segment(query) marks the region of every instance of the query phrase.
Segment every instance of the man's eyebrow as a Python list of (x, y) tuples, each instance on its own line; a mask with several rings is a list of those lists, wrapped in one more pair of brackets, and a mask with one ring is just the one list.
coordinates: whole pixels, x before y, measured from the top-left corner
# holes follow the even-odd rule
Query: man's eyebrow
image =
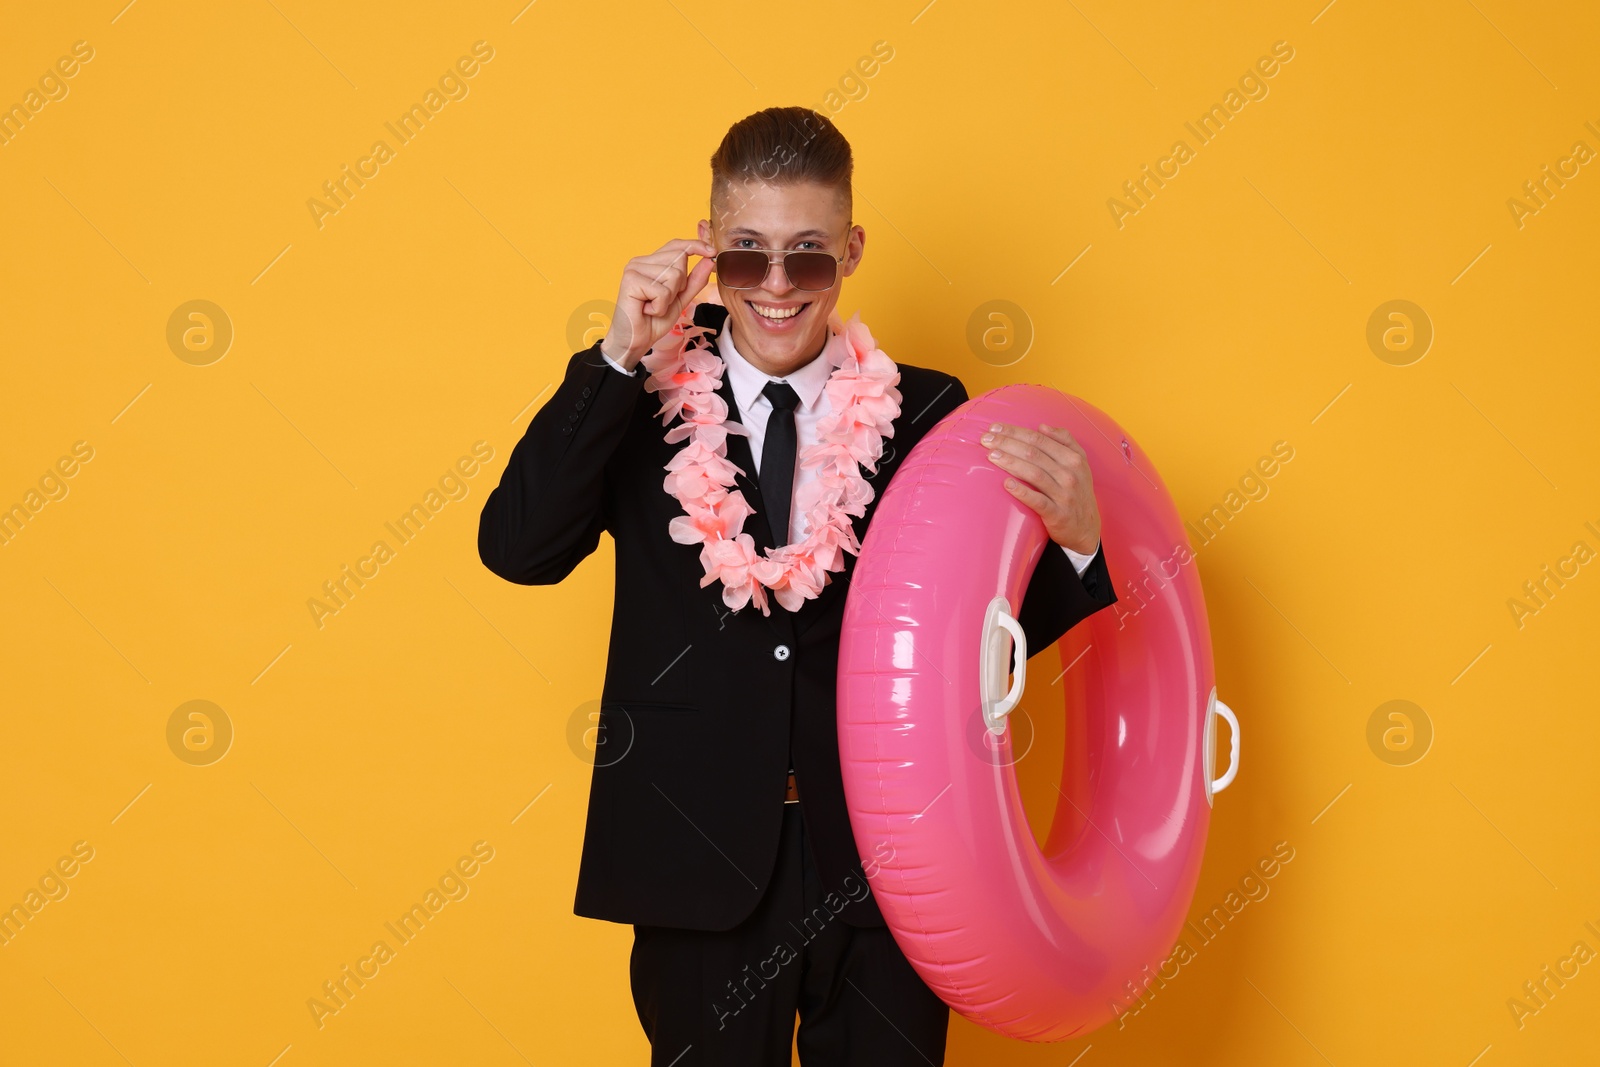
[[(748, 227), (741, 227), (728, 228), (727, 234), (731, 236), (736, 235), (747, 236), (759, 239), (765, 239), (765, 234)], [(828, 238), (833, 236), (826, 231), (817, 229), (807, 229), (795, 233), (792, 239), (797, 240), (804, 238)]]

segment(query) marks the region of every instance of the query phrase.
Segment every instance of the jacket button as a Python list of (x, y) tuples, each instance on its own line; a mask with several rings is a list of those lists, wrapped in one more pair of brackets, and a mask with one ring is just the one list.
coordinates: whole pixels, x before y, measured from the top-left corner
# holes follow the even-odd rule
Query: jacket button
[(780, 644), (773, 650), (774, 657), (779, 661), (786, 661), (790, 656), (790, 648), (785, 644)]
[(591, 388), (586, 386), (582, 389), (581, 394), (585, 398), (591, 395)]
[(585, 407), (586, 401), (580, 399), (575, 405), (577, 410), (581, 411)]
[(572, 433), (573, 429), (570, 425), (562, 428), (562, 434), (568, 434)]

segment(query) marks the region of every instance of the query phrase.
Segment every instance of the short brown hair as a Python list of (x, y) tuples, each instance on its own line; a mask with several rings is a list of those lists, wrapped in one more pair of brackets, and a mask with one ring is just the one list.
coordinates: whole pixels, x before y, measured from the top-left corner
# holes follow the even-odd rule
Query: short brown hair
[(797, 107), (770, 107), (743, 118), (730, 127), (710, 161), (712, 170), (711, 202), (713, 210), (731, 182), (762, 181), (779, 184), (809, 181), (838, 189), (848, 210), (854, 205), (851, 190), (853, 159), (850, 144), (829, 118), (810, 108)]

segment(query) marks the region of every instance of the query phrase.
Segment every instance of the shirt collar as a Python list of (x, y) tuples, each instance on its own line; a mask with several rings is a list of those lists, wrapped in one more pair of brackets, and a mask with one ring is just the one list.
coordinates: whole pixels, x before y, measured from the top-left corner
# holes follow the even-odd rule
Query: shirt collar
[(734, 346), (731, 327), (725, 322), (718, 335), (717, 343), (730, 379), (739, 411), (748, 413), (768, 382), (782, 380), (793, 386), (804, 410), (811, 413), (819, 402), (833, 369), (828, 347), (837, 344), (838, 335), (830, 333), (828, 343), (815, 359), (780, 379), (767, 374), (749, 362)]

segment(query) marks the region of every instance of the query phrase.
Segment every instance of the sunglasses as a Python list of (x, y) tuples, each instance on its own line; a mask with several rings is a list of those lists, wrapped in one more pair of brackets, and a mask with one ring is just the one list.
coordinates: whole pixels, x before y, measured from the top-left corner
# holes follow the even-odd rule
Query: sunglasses
[(825, 251), (799, 250), (731, 249), (717, 253), (715, 260), (717, 273), (722, 283), (733, 289), (751, 289), (760, 287), (764, 283), (774, 257), (778, 258), (791, 285), (796, 289), (808, 292), (821, 292), (831, 289), (837, 280), (839, 265), (846, 256), (834, 257)]

